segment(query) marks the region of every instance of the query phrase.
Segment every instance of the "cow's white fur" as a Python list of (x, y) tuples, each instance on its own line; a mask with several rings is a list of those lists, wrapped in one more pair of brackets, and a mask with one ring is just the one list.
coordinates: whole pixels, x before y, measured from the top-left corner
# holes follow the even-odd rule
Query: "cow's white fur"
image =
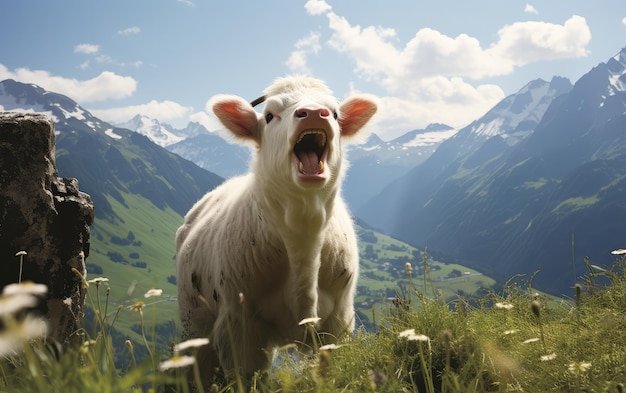
[[(306, 77), (280, 78), (266, 90), (265, 114), (270, 112), (275, 116), (269, 123), (244, 100), (235, 96), (219, 95), (212, 100), (213, 110), (227, 128), (238, 138), (253, 142), (258, 149), (249, 174), (231, 179), (207, 194), (191, 208), (177, 234), (178, 303), (186, 337), (210, 337), (211, 343), (200, 355), (200, 364), (209, 374), (218, 363), (227, 371), (237, 367), (248, 374), (268, 366), (268, 353), (274, 346), (304, 339), (304, 328), (298, 323), (305, 318), (320, 318), (316, 325), (324, 340), (330, 341), (354, 329), (353, 301), (358, 273), (358, 248), (352, 220), (340, 195), (340, 181), (347, 166), (341, 152), (341, 141), (353, 136), (377, 110), (374, 100), (366, 95), (356, 96), (339, 104), (322, 82)], [(307, 181), (299, 177), (292, 153), (298, 125), (301, 119), (294, 115), (297, 108), (327, 109), (331, 115), (321, 121), (326, 124), (329, 148), (326, 159), (323, 180)], [(333, 112), (338, 113), (338, 120), (333, 119)]]

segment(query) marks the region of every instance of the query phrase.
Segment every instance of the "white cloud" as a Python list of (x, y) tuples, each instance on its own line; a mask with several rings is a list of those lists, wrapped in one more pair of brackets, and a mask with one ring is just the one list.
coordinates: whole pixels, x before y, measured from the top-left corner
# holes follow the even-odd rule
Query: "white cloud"
[(534, 62), (567, 58), (585, 57), (588, 53), (587, 46), (591, 38), (591, 33), (584, 17), (574, 15), (562, 25), (540, 22), (520, 22), (505, 26), (498, 32), (499, 40), (497, 44), (486, 51), (505, 62), (509, 62), (514, 66), (520, 66)]
[(310, 52), (317, 53), (321, 49), (320, 40), (320, 33), (316, 32), (311, 32), (308, 36), (296, 42), (295, 47), (299, 49), (305, 49)]
[(524, 11), (525, 13), (538, 14), (538, 10), (535, 7), (528, 3), (526, 3)]
[(305, 8), (308, 14), (313, 15), (317, 15), (330, 11), (332, 8), (326, 1), (322, 0), (308, 0), (305, 5)]
[[(431, 28), (422, 28), (403, 46), (397, 45), (400, 41), (394, 29), (377, 26), (367, 26), (351, 25), (347, 19), (330, 11), (325, 12), (332, 35), (327, 44), (340, 53), (345, 54), (355, 62), (355, 73), (362, 78), (379, 84), (391, 97), (384, 97), (386, 110), (380, 111), (378, 121), (389, 133), (426, 126), (429, 122), (443, 122), (455, 127), (467, 125), (504, 98), (504, 92), (498, 86), (469, 84), (466, 79), (478, 80), (482, 78), (509, 74), (517, 67), (536, 62), (565, 58), (585, 57), (588, 53), (586, 48), (591, 38), (591, 34), (585, 18), (574, 15), (561, 25), (544, 22), (520, 22), (505, 26), (498, 31), (498, 41), (486, 47), (476, 38), (463, 33), (453, 38)], [(293, 64), (306, 60), (294, 55)]]
[(99, 50), (99, 45), (91, 44), (79, 44), (74, 47), (74, 53), (93, 54), (98, 52)]
[(626, 18), (625, 16), (622, 20), (622, 24), (626, 25)]
[(285, 63), (292, 72), (302, 74), (309, 75), (312, 73), (307, 64), (307, 59), (308, 55), (318, 53), (321, 48), (320, 39), (320, 33), (316, 32), (311, 32), (309, 35), (301, 39), (294, 45), (296, 49), (290, 55), (288, 59)]
[(138, 83), (131, 77), (121, 76), (109, 71), (106, 71), (91, 79), (85, 80), (80, 80), (53, 75), (46, 71), (40, 70), (32, 70), (25, 68), (19, 68), (12, 71), (0, 64), (0, 80), (7, 79), (13, 79), (20, 82), (36, 84), (49, 91), (60, 93), (68, 96), (80, 103), (100, 101), (111, 99), (118, 99), (130, 96), (135, 92)]
[(127, 36), (137, 34), (141, 31), (139, 27), (134, 26), (121, 30), (117, 31), (117, 35)]
[(298, 74), (310, 75), (311, 72), (307, 65), (306, 52), (300, 50), (296, 50), (291, 53), (285, 64), (286, 64), (291, 71)]
[(333, 35), (328, 44), (338, 51), (349, 55), (356, 63), (356, 71), (367, 79), (377, 81), (391, 89), (395, 89), (406, 85), (406, 81), (442, 75), (447, 77), (462, 76), (478, 79), (488, 76), (504, 75), (512, 72), (515, 66), (520, 66), (533, 62), (562, 58), (587, 56), (586, 47), (592, 37), (584, 17), (573, 16), (562, 25), (540, 22), (521, 22), (505, 26), (498, 33), (499, 41), (484, 50), (477, 38), (462, 34), (452, 38), (430, 28), (421, 28), (403, 48), (396, 48), (397, 37), (394, 30), (371, 26), (363, 28), (359, 26), (351, 26), (345, 18), (330, 12), (327, 15)]
[(104, 109), (90, 109), (90, 112), (96, 116), (108, 122), (117, 123), (127, 121), (136, 115), (140, 114), (159, 119), (159, 121), (165, 122), (171, 124), (182, 120), (186, 122), (189, 115), (193, 112), (193, 108), (184, 106), (170, 100), (160, 101), (153, 100), (145, 104), (134, 105), (123, 107)]
[(385, 96), (380, 98), (381, 105), (374, 119), (373, 128), (378, 135), (387, 140), (400, 136), (410, 130), (424, 127), (431, 123), (442, 122), (456, 128), (465, 126), (486, 112), (503, 99), (505, 95), (501, 88), (495, 85), (481, 85), (475, 87), (465, 82), (460, 78), (452, 78), (437, 77), (425, 79), (415, 86), (426, 92), (420, 97), (408, 98), (404, 96)]

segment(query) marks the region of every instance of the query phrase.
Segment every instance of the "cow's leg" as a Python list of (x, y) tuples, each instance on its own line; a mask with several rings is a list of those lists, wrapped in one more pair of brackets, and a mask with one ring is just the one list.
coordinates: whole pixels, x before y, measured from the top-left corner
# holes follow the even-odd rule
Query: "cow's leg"
[[(200, 369), (200, 375), (202, 386), (206, 390), (210, 387), (212, 383), (216, 382), (216, 377), (219, 377), (220, 363), (215, 349), (213, 343), (199, 348), (197, 354), (197, 362)], [(190, 370), (188, 376), (190, 381), (194, 381), (193, 370)]]
[(240, 305), (234, 305), (233, 309), (220, 313), (213, 332), (214, 342), (221, 364), (227, 375), (232, 376), (234, 372), (248, 379), (258, 370), (263, 370), (269, 366), (270, 358), (268, 351), (269, 338), (271, 334), (271, 329), (276, 329), (259, 318), (254, 318)]
[(289, 256), (289, 266), (290, 270), (287, 282), (287, 289), (286, 298), (291, 306), (295, 319), (294, 323), (298, 323), (306, 319), (318, 317), (318, 280), (320, 264), (320, 255), (319, 250), (312, 250), (302, 249), (298, 247), (288, 247), (287, 251)]
[[(341, 337), (353, 332), (355, 323), (354, 300), (353, 301), (354, 294), (351, 288), (347, 287), (343, 290), (333, 296), (334, 306), (332, 312), (323, 320), (319, 329), (321, 341), (325, 344), (336, 342)], [(319, 296), (326, 296), (325, 293)]]

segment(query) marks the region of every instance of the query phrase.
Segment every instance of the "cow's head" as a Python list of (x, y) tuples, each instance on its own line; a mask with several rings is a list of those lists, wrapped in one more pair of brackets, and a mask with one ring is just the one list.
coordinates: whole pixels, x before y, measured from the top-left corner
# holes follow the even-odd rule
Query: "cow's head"
[(341, 174), (342, 162), (341, 141), (355, 136), (377, 110), (374, 98), (365, 95), (353, 96), (340, 104), (332, 95), (329, 89), (319, 80), (303, 77), (288, 77), (279, 79), (265, 91), (265, 106), (262, 114), (256, 112), (248, 102), (236, 96), (217, 96), (212, 101), (212, 109), (221, 122), (238, 138), (254, 142), (258, 151), (258, 157), (253, 169), (259, 176), (266, 176), (276, 181), (283, 182), (289, 180), (301, 187), (310, 188), (320, 187), (337, 180)]

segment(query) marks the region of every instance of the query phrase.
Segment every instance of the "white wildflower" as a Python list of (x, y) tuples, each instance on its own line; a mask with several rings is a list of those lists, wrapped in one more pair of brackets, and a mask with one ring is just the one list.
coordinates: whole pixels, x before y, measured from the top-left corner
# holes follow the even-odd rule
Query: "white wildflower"
[(552, 353), (548, 355), (544, 355), (540, 357), (540, 360), (543, 361), (548, 361), (552, 360), (556, 358), (556, 353)]
[(182, 368), (191, 365), (195, 364), (195, 358), (191, 356), (174, 356), (167, 360), (160, 363), (159, 368), (162, 372), (170, 369), (178, 368)]
[(568, 370), (573, 373), (575, 373), (575, 374), (584, 372), (591, 368), (591, 363), (582, 361), (580, 362), (576, 362), (572, 363), (568, 366)]
[(328, 344), (326, 345), (324, 345), (319, 348), (320, 351), (327, 350), (334, 350), (339, 348), (343, 346), (344, 345)]
[(499, 302), (495, 303), (495, 307), (501, 309), (509, 310), (513, 308), (514, 306), (514, 305), (510, 303), (506, 303)]
[(0, 296), (0, 315), (12, 314), (18, 311), (28, 308), (34, 307), (38, 302), (37, 298), (29, 294), (17, 294), (9, 296)]
[(412, 341), (425, 341), (425, 342), (429, 341), (429, 337), (425, 335), (421, 334), (412, 334), (414, 335), (409, 335), (407, 338), (407, 340)]
[(44, 284), (38, 284), (31, 281), (24, 281), (20, 283), (15, 283), (7, 285), (3, 290), (3, 295), (15, 295), (19, 294), (34, 295), (45, 295), (47, 292), (47, 286)]
[(152, 288), (144, 294), (144, 296), (145, 298), (161, 296), (163, 292), (163, 290), (162, 289), (158, 289)]
[(398, 335), (400, 338), (404, 338), (413, 335), (415, 335), (415, 330), (413, 329), (408, 329), (399, 333)]
[(310, 318), (306, 318), (300, 321), (299, 324), (299, 325), (312, 324), (316, 323), (322, 319), (318, 317), (312, 317)]
[(175, 345), (173, 349), (175, 354), (191, 348), (196, 348), (204, 346), (209, 344), (209, 339), (207, 338), (197, 338), (193, 339), (190, 339)]

